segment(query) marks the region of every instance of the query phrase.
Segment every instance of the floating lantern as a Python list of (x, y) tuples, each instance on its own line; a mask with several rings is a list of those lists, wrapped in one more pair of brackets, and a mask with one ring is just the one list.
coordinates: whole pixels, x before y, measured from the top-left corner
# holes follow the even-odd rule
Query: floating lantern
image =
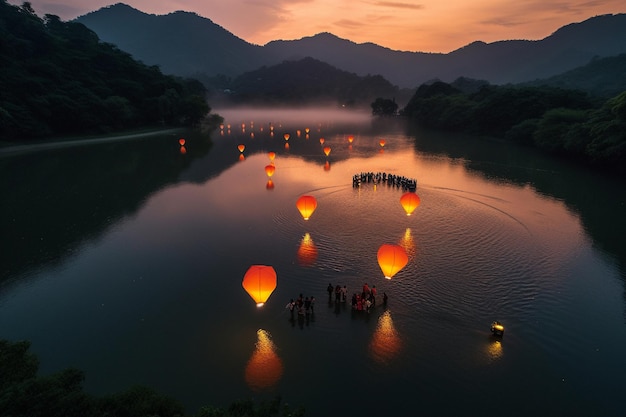
[(252, 265), (245, 274), (242, 282), (242, 286), (257, 304), (257, 308), (263, 306), (277, 286), (277, 276), (274, 267), (262, 265)]
[(296, 133), (299, 138), (301, 135), (301, 130), (297, 130)]
[(238, 149), (240, 152), (244, 152), (245, 148), (245, 145), (241, 144), (239, 146), (238, 144)]
[(319, 140), (320, 144), (324, 144), (325, 140), (324, 138), (320, 138)]
[(379, 144), (382, 147), (384, 147), (386, 143), (385, 139), (380, 139)]
[(289, 133), (285, 133), (283, 136), (285, 141), (288, 141), (290, 139), (290, 135)]
[(405, 211), (409, 217), (413, 212), (420, 204), (420, 198), (416, 193), (412, 192), (406, 192), (400, 197), (400, 202)]
[(281, 378), (283, 371), (283, 367), (282, 362), (271, 339), (270, 334), (266, 331), (261, 329), (257, 331), (257, 340), (255, 350), (246, 366), (245, 373), (245, 381), (252, 390), (258, 391), (271, 388), (275, 386)]
[(310, 133), (310, 128), (305, 128), (305, 133), (308, 134)]
[(350, 135), (349, 137), (348, 135), (348, 142), (351, 143), (354, 141), (354, 136)]
[(408, 257), (405, 251), (401, 246), (392, 244), (384, 244), (378, 249), (377, 257), (379, 265), (386, 279), (390, 279), (408, 263)]
[(276, 155), (275, 152), (272, 151), (268, 153), (268, 156), (271, 162), (272, 161), (274, 160)]
[(266, 166), (265, 167), (265, 172), (268, 177), (272, 177), (275, 172), (275, 166), (271, 164)]
[(329, 155), (331, 151), (331, 148), (328, 146), (327, 146), (323, 148), (323, 152), (324, 152), (326, 156), (330, 156)]
[(498, 336), (503, 336), (504, 330), (504, 326), (498, 321), (494, 321), (491, 325), (491, 331), (493, 335)]
[(220, 130), (223, 130), (224, 128), (224, 124), (220, 124), (219, 128), (220, 126)]
[(303, 195), (297, 200), (296, 205), (302, 216), (304, 220), (308, 220), (315, 210), (317, 206), (317, 202), (314, 196), (307, 195)]
[(184, 146), (186, 142), (187, 141), (183, 138), (180, 138), (178, 141), (180, 145), (180, 146)]

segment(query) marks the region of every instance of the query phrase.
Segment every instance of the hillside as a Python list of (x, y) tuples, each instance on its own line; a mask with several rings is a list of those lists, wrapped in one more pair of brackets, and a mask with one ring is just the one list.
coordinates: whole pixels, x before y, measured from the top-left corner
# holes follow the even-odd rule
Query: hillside
[(0, 4), (0, 57), (2, 76), (0, 80), (0, 140), (22, 139), (74, 134), (98, 133), (157, 125), (195, 124), (209, 112), (204, 86), (198, 82), (163, 75), (157, 67), (149, 67), (132, 59), (130, 55), (109, 44), (102, 43), (94, 32), (78, 22), (62, 22), (55, 16), (38, 17), (27, 2), (22, 7), (13, 6), (2, 0)]
[(297, 40), (275, 40), (263, 46), (252, 45), (230, 33), (210, 20), (192, 13), (178, 12), (159, 16), (146, 14), (123, 4), (118, 4), (87, 14), (76, 19), (93, 30), (104, 40), (113, 43), (149, 65), (159, 65), (164, 72), (182, 75), (195, 75), (202, 72), (204, 78), (221, 74), (232, 78), (265, 65), (275, 65), (285, 61), (295, 61), (309, 57), (325, 62), (339, 69), (362, 76), (378, 74), (401, 88), (414, 88), (434, 78), (449, 82), (461, 77), (486, 80), (493, 84), (519, 83), (552, 76), (586, 64), (594, 58), (612, 56), (626, 52), (626, 14), (596, 16), (587, 20), (562, 27), (546, 38), (538, 41), (510, 40), (488, 43), (477, 41), (447, 54), (396, 51), (370, 43), (357, 44), (329, 33), (323, 33)]

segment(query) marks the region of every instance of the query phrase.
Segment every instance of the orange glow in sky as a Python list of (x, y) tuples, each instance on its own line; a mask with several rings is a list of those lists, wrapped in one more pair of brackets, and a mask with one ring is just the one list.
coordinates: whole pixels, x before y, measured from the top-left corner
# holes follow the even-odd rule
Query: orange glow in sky
[[(254, 44), (263, 45), (273, 40), (292, 40), (327, 32), (356, 43), (371, 42), (391, 49), (418, 52), (450, 52), (477, 40), (489, 43), (502, 40), (520, 39), (537, 40), (545, 38), (564, 25), (582, 21), (594, 16), (626, 12), (626, 6), (623, 0), (590, 1), (586, 0), (525, 0), (514, 2), (510, 0), (479, 0), (471, 2), (464, 0), (379, 1), (375, 0), (228, 0), (165, 0), (156, 2), (152, 0), (121, 0), (126, 4), (148, 14), (166, 14), (180, 10), (196, 13), (211, 20), (236, 36)], [(30, 0), (37, 15), (54, 14), (65, 20), (69, 20), (118, 2), (109, 0)], [(23, 0), (10, 0), (11, 4), (21, 5)]]

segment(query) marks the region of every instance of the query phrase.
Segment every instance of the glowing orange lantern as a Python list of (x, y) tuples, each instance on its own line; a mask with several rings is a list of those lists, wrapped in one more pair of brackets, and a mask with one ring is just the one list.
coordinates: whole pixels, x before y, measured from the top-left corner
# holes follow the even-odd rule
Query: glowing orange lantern
[(274, 267), (262, 265), (252, 265), (245, 274), (242, 282), (242, 286), (257, 304), (257, 308), (263, 306), (277, 286), (277, 276)]
[(385, 139), (380, 139), (379, 143), (381, 147), (384, 147), (386, 143)]
[(349, 137), (348, 135), (348, 142), (351, 143), (354, 141), (354, 136), (350, 135)]
[(402, 206), (406, 212), (407, 216), (410, 216), (415, 209), (420, 205), (420, 198), (416, 193), (412, 192), (406, 192), (400, 197), (400, 202)]
[(266, 166), (265, 167), (265, 173), (266, 173), (268, 177), (272, 177), (275, 172), (275, 166), (271, 164)]
[(286, 142), (287, 141), (290, 139), (290, 135), (289, 133), (285, 133), (283, 136)]
[(307, 195), (303, 195), (297, 200), (296, 205), (302, 216), (304, 220), (308, 220), (315, 210), (317, 206), (317, 202), (314, 196)]
[(275, 152), (272, 151), (268, 153), (268, 156), (271, 162), (272, 161), (274, 160), (276, 155)]
[(320, 138), (319, 140), (320, 144), (324, 144), (325, 140), (324, 138)]
[(323, 148), (323, 152), (324, 152), (326, 156), (330, 156), (329, 155), (331, 151), (331, 148), (328, 146), (327, 146)]
[(384, 244), (379, 249), (377, 255), (379, 265), (386, 279), (390, 279), (408, 263), (408, 257), (404, 249), (400, 245)]
[(305, 133), (308, 134), (309, 134), (310, 130), (310, 128), (305, 128)]
[(179, 142), (180, 146), (184, 146), (186, 142), (184, 138), (180, 138), (178, 142)]
[(239, 146), (238, 144), (238, 149), (241, 153), (242, 152), (245, 150), (245, 145), (241, 144)]

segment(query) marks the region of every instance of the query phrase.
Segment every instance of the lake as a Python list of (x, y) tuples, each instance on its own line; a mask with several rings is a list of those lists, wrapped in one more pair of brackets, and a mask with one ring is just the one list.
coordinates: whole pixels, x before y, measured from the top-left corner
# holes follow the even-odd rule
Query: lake
[[(115, 393), (141, 383), (182, 401), (190, 415), (203, 405), (226, 406), (236, 399), (269, 399), (279, 394), (289, 405), (306, 407), (307, 416), (348, 415), (407, 415), (622, 416), (626, 407), (626, 344), (625, 283), (626, 188), (622, 181), (499, 141), (421, 130), (399, 119), (374, 119), (367, 113), (322, 109), (301, 110), (215, 109), (225, 119), (223, 128), (208, 134), (182, 131), (124, 140), (0, 153), (2, 253), (0, 284), (0, 338), (30, 341), (41, 362), (41, 375), (74, 366), (86, 372), (85, 390), (96, 395)], [(264, 306), (258, 308), (241, 283), (251, 265), (273, 266), (278, 284)], [(354, 175), (370, 173), (416, 180), (420, 206), (408, 217), (400, 204), (404, 188), (381, 181), (353, 183)], [(376, 254), (383, 243), (402, 247), (409, 261), (392, 279), (384, 279)], [(365, 283), (378, 289), (377, 303), (369, 312), (352, 310), (350, 299)], [(316, 298), (314, 313), (292, 317), (285, 304), (301, 295)], [(301, 195), (314, 195), (318, 207), (306, 222), (295, 205)], [(326, 292), (328, 284), (346, 286), (349, 301), (336, 303)], [(492, 336), (489, 326), (497, 319), (506, 327), (503, 337)], [(272, 163), (276, 169), (270, 178), (264, 168)]]

